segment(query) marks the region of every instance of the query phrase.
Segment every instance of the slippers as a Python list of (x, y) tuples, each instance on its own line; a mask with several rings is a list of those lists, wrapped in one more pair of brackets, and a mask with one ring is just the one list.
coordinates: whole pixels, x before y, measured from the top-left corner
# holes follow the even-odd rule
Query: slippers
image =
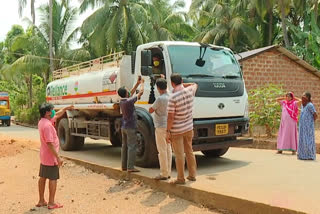
[(163, 176), (159, 175), (153, 178), (156, 180), (168, 180), (168, 177)]
[(189, 176), (186, 178), (190, 181), (196, 181), (196, 178), (191, 176)]
[(139, 172), (141, 171), (135, 168), (131, 169), (126, 170), (129, 172)]
[(52, 209), (63, 208), (63, 205), (57, 203), (53, 205), (48, 205), (48, 209)]
[(45, 202), (42, 204), (39, 203), (34, 206), (38, 207), (43, 207), (47, 206), (47, 202)]

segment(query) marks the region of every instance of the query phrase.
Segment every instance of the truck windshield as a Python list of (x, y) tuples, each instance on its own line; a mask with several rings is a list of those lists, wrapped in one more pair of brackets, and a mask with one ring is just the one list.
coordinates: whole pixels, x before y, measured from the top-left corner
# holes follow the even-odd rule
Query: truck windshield
[(7, 106), (7, 101), (3, 100), (0, 100), (0, 106), (8, 107)]
[(195, 64), (196, 60), (199, 58), (200, 50), (200, 46), (182, 46), (174, 45), (168, 47), (169, 54), (173, 71), (179, 73), (185, 77), (203, 77), (208, 78), (212, 77), (235, 78), (240, 78), (241, 76), (240, 68), (236, 60), (232, 54), (227, 50), (222, 49), (218, 50), (212, 49), (208, 47), (204, 55), (203, 60), (205, 60), (205, 63), (203, 67), (200, 67)]

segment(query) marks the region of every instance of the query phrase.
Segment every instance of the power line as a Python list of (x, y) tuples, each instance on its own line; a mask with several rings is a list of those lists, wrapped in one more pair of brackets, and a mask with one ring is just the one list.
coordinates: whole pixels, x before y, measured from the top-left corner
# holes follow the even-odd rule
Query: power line
[[(50, 60), (50, 57), (47, 57), (32, 55), (19, 53), (6, 51), (7, 53), (23, 56), (30, 56), (32, 57), (45, 59)], [(64, 61), (72, 62), (81, 63), (82, 61), (69, 60), (60, 58), (61, 59), (57, 58), (52, 58), (52, 60), (59, 61), (63, 60)]]

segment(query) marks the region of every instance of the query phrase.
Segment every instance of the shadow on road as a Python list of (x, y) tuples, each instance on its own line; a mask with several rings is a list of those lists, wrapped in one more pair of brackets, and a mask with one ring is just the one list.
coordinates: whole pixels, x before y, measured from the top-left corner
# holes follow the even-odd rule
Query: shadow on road
[(239, 168), (244, 167), (250, 164), (251, 162), (242, 161), (238, 160), (235, 160), (223, 157), (217, 158), (209, 158), (202, 155), (197, 154), (196, 157), (198, 168), (198, 173), (199, 175), (206, 174), (212, 174), (219, 173)]

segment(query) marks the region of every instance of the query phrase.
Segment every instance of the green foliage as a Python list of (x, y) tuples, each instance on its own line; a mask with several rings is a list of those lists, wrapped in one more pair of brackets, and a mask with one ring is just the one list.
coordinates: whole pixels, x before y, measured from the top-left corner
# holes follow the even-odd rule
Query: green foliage
[(16, 59), (20, 57), (20, 55), (19, 54), (23, 52), (19, 50), (15, 50), (13, 51), (11, 47), (15, 39), (20, 36), (25, 34), (24, 29), (19, 25), (14, 25), (10, 28), (12, 29), (7, 33), (6, 38), (4, 44), (4, 49), (3, 49), (6, 53), (4, 59), (4, 63), (5, 63), (9, 64), (14, 62)]
[(15, 115), (16, 119), (17, 120), (24, 123), (32, 124), (36, 125), (39, 118), (38, 106), (45, 101), (45, 85), (43, 81), (43, 78), (37, 75), (33, 75), (33, 98), (34, 104), (32, 108), (26, 108), (28, 100), (28, 95), (27, 90), (27, 85), (25, 84), (18, 87), (10, 81), (0, 81), (0, 91), (5, 91), (9, 92), (11, 107), (12, 115)]
[[(320, 47), (320, 28), (316, 22), (316, 18), (314, 14), (313, 13), (306, 15), (310, 17), (310, 21), (309, 26), (305, 26), (304, 25), (305, 29), (310, 29), (310, 31), (302, 31), (305, 30), (300, 28), (302, 27), (295, 26), (289, 23), (288, 23), (293, 34), (293, 40), (296, 44), (290, 49), (294, 52), (300, 57), (302, 58), (317, 68), (320, 69), (320, 51), (319, 53)], [(305, 45), (300, 45), (303, 44)]]
[(249, 92), (250, 112), (250, 119), (251, 125), (256, 126), (256, 125), (261, 126), (265, 126), (267, 134), (270, 136), (279, 128), (281, 116), (281, 107), (276, 100), (276, 98), (284, 95), (284, 92), (281, 87), (282, 86), (270, 84), (265, 86), (254, 89)]

